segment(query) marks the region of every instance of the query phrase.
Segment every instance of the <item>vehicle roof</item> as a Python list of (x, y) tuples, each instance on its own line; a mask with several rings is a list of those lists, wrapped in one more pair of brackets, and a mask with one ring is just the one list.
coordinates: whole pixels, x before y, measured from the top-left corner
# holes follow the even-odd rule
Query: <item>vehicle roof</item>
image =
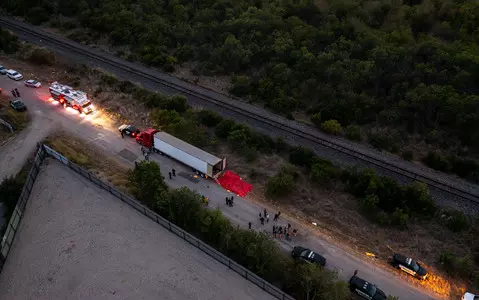
[(28, 82), (37, 82), (37, 81), (33, 79), (29, 79), (29, 80), (26, 81)]
[(24, 103), (19, 99), (15, 99), (17, 100), (13, 100), (12, 102), (14, 105), (19, 104), (24, 105)]
[(185, 142), (163, 131), (161, 131), (154, 134), (155, 137), (191, 155), (211, 165), (216, 165), (223, 160), (207, 152)]
[[(350, 283), (354, 285), (358, 288), (364, 291), (365, 290), (369, 293), (371, 292), (371, 288), (375, 285), (359, 277), (355, 276), (353, 276), (350, 281)], [(377, 287), (376, 288), (377, 290)]]
[(10, 69), (6, 72), (15, 73), (13, 72), (18, 73), (16, 70)]

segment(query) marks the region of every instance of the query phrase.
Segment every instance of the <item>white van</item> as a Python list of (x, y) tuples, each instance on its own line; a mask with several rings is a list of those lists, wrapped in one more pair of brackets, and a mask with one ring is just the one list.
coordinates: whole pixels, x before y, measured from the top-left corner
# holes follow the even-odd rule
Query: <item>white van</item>
[(18, 72), (14, 70), (11, 69), (7, 71), (7, 76), (12, 79), (17, 81), (23, 79), (23, 75)]

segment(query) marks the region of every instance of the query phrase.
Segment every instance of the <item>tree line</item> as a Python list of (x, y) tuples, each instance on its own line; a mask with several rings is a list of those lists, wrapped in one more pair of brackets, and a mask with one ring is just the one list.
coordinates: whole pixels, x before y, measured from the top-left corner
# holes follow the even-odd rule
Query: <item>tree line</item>
[(479, 97), (477, 85), (479, 78), (479, 2), (458, 0), (384, 1), (359, 0), (301, 1), (284, 0), (234, 1), (139, 0), (134, 2), (127, 0), (6, 0), (5, 8), (12, 13), (26, 17), (27, 21), (38, 24), (48, 21), (53, 25), (68, 30), (82, 26), (84, 31), (75, 30), (70, 37), (89, 42), (106, 35), (113, 45), (129, 48), (118, 53), (129, 59), (137, 60), (172, 71), (179, 64), (189, 61), (197, 63), (196, 72), (203, 74), (227, 74), (232, 76), (232, 93), (266, 105), (270, 109), (291, 116), (292, 111), (306, 111), (320, 128), (336, 133), (349, 126), (388, 127), (393, 132), (379, 136), (373, 132), (366, 138), (374, 144), (394, 133), (399, 145), (418, 133), (425, 138), (432, 136), (437, 137), (426, 141), (448, 150), (467, 149), (465, 155), (477, 155), (479, 148)]

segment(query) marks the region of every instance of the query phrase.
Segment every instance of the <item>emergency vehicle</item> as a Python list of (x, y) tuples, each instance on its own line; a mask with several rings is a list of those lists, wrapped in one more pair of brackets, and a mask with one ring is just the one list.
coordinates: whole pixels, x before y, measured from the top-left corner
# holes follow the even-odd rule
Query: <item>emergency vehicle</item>
[(74, 90), (72, 87), (58, 83), (59, 82), (55, 82), (50, 85), (49, 90), (51, 95), (53, 99), (59, 102), (65, 106), (63, 107), (71, 107), (76, 110), (86, 115), (93, 112), (94, 107), (91, 102), (88, 98), (86, 93), (78, 90)]
[(426, 279), (428, 274), (426, 269), (419, 264), (411, 258), (398, 254), (394, 254), (393, 257), (392, 262), (393, 266), (417, 278), (422, 280)]

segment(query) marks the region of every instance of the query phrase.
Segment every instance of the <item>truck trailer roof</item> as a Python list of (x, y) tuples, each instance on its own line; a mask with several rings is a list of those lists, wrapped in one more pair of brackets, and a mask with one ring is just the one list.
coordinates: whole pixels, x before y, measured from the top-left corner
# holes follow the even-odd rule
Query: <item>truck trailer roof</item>
[(191, 155), (213, 166), (224, 160), (217, 157), (192, 145), (189, 144), (163, 131), (159, 132), (155, 133), (155, 137), (169, 144), (174, 147)]

